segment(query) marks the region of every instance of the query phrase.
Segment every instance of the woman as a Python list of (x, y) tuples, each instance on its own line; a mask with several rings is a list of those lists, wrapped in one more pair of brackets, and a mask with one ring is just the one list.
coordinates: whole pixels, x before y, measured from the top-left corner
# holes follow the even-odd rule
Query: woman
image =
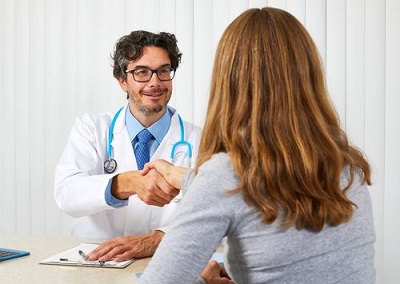
[[(190, 188), (173, 223), (141, 279), (140, 283), (190, 283), (212, 279), (204, 271), (202, 279), (198, 277), (222, 239), (227, 235), (225, 266), (232, 280), (238, 283), (375, 283), (374, 254), (375, 237), (371, 202), (367, 187), (370, 183), (370, 166), (360, 151), (349, 143), (345, 133), (340, 129), (338, 117), (329, 99), (320, 58), (315, 44), (301, 23), (285, 11), (273, 8), (249, 9), (235, 19), (224, 32), (217, 50), (214, 65), (208, 110), (195, 172), (186, 172), (182, 181), (183, 168), (175, 168), (161, 161), (150, 164), (147, 168), (155, 168), (177, 187), (187, 187), (190, 183)], [(217, 283), (230, 283), (227, 277), (221, 280)]]

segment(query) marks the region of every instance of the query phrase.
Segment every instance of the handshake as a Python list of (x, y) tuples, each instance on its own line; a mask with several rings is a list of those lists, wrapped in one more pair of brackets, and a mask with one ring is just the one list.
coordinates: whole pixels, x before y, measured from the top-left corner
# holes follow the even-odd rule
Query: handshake
[(177, 202), (181, 199), (177, 199), (179, 194), (182, 190), (182, 183), (185, 172), (192, 170), (184, 167), (176, 166), (164, 160), (160, 159), (145, 164), (145, 165), (141, 173), (144, 176), (148, 174), (152, 171), (156, 171), (152, 173), (159, 176), (161, 182), (157, 183), (158, 188), (166, 194), (165, 196), (166, 198), (162, 201), (166, 202), (160, 206), (170, 203), (174, 198)]
[(191, 170), (187, 168), (176, 166), (164, 160), (160, 159), (147, 163), (141, 171), (130, 171), (118, 174), (113, 179), (111, 190), (112, 195), (120, 199), (126, 199), (130, 196), (136, 194), (141, 200), (147, 204), (161, 207), (171, 202), (181, 191), (183, 177), (186, 171)]

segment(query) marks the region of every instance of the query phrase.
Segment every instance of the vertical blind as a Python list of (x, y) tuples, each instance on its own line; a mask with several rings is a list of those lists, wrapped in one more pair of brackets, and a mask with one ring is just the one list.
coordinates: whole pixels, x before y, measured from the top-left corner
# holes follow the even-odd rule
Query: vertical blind
[(173, 96), (170, 102), (185, 119), (202, 127), (207, 105), (214, 53), (222, 32), (233, 19), (248, 8), (270, 6), (281, 8), (290, 12), (306, 26), (317, 44), (324, 63), (329, 90), (342, 124), (352, 142), (361, 148), (368, 156), (373, 168), (373, 185), (370, 189), (373, 202), (377, 237), (376, 254), (377, 283), (400, 283), (400, 272), (396, 266), (400, 261), (400, 246), (397, 241), (400, 237), (400, 191), (396, 189), (400, 182), (400, 157), (397, 150), (400, 144), (400, 113), (397, 109), (400, 104), (400, 38), (399, 25), (400, 2), (395, 0), (116, 0), (0, 0), (0, 199), (0, 233), (23, 233), (49, 235), (69, 235), (71, 218), (63, 214), (55, 204), (53, 196), (54, 168), (63, 149), (75, 117), (82, 114), (116, 110), (126, 99), (113, 76), (110, 57), (117, 39), (133, 30), (142, 29), (155, 32), (166, 31), (176, 34), (183, 58), (175, 79)]

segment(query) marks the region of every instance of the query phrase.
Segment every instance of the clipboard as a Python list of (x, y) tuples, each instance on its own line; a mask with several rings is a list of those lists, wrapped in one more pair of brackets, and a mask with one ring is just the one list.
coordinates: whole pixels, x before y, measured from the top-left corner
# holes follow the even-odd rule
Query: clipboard
[(99, 246), (99, 244), (89, 243), (82, 243), (75, 247), (55, 255), (47, 258), (38, 263), (48, 265), (71, 266), (93, 267), (104, 268), (124, 268), (126, 267), (135, 261), (135, 259), (131, 259), (121, 262), (116, 262), (112, 260), (110, 261), (103, 262), (86, 260), (80, 255), (79, 250), (87, 254)]

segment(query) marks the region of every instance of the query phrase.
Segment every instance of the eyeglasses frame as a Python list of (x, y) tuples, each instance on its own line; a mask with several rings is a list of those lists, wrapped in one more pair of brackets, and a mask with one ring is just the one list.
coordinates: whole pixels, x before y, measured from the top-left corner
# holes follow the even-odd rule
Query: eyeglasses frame
[[(169, 66), (164, 66), (157, 69), (152, 69), (145, 67), (141, 67), (128, 70), (125, 70), (125, 73), (131, 73), (133, 78), (136, 82), (144, 83), (145, 82), (149, 82), (153, 76), (154, 72), (157, 76), (158, 80), (163, 81), (161, 82), (170, 81), (174, 78), (176, 70), (176, 69)], [(138, 70), (143, 70), (143, 69), (151, 71), (151, 75), (148, 80), (137, 80), (135, 77), (134, 72)], [(173, 72), (173, 76), (169, 79), (160, 79), (158, 72), (160, 69), (164, 69), (165, 68), (169, 68), (171, 73), (172, 72)]]

